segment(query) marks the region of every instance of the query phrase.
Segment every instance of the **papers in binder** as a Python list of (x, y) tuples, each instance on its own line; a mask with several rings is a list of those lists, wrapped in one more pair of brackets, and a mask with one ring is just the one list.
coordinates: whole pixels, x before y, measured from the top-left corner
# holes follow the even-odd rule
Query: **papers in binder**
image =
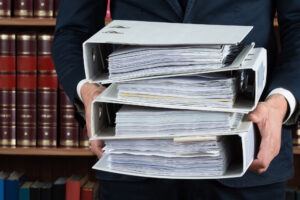
[(130, 99), (134, 101), (152, 102), (177, 105), (198, 105), (200, 104), (204, 107), (225, 107), (232, 108), (235, 100), (238, 88), (236, 77), (227, 77), (223, 74), (202, 74), (204, 75), (199, 75), (179, 77), (173, 77), (156, 79), (142, 80), (130, 82), (126, 82), (117, 84), (118, 94), (118, 99)]
[(228, 132), (232, 129), (236, 129), (242, 120), (243, 115), (238, 113), (211, 112), (187, 110), (180, 110), (162, 109), (134, 106), (124, 106), (116, 113), (116, 136), (140, 135), (148, 135), (152, 136), (157, 135), (200, 135), (218, 132)]
[(109, 71), (109, 78), (113, 81), (118, 81), (128, 79), (161, 75), (167, 75), (190, 72), (217, 69), (224, 67), (232, 63), (233, 60), (240, 51), (241, 47), (234, 45), (207, 45), (205, 46), (192, 46), (148, 47), (122, 47), (110, 54), (108, 59)]
[(243, 124), (244, 127), (238, 132), (223, 136), (188, 136), (168, 138), (161, 137), (150, 139), (142, 139), (105, 140), (106, 144), (104, 156), (93, 166), (93, 169), (122, 174), (147, 177), (175, 179), (211, 179), (241, 177), (244, 174), (254, 158), (254, 148), (255, 136), (252, 123), (248, 122)]
[[(89, 81), (103, 84), (108, 83), (142, 77), (169, 75), (181, 73), (192, 73), (210, 69), (217, 69), (221, 68), (232, 61), (239, 49), (239, 44), (246, 35), (251, 31), (252, 27), (248, 26), (213, 25), (193, 24), (171, 23), (137, 21), (115, 20), (109, 24), (83, 43), (83, 48), (84, 64), (86, 77)], [(105, 47), (111, 45), (121, 45), (127, 47), (121, 48), (110, 55), (108, 60), (108, 55), (112, 52), (107, 52)], [(108, 66), (107, 59), (110, 64), (111, 79), (108, 79), (108, 74), (106, 73)], [(246, 50), (243, 54), (247, 54)]]

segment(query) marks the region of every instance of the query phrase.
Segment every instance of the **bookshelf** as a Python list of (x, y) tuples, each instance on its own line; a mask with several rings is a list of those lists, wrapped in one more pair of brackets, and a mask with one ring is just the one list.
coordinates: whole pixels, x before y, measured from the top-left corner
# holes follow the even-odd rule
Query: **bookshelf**
[(0, 18), (0, 26), (33, 26), (37, 27), (46, 26), (55, 26), (56, 22), (56, 19), (54, 18)]
[(94, 155), (89, 149), (83, 148), (59, 148), (61, 147), (53, 148), (43, 148), (33, 147), (29, 148), (17, 147), (1, 147), (0, 150), (0, 155), (4, 155), (21, 156), (54, 156), (77, 157), (81, 156), (90, 157), (94, 157)]
[[(89, 175), (90, 179), (95, 179), (94, 171), (90, 168), (97, 162), (97, 157), (87, 148), (69, 148), (59, 147), (53, 148), (31, 147), (26, 148), (22, 147), (0, 147), (0, 171), (3, 170), (8, 172), (15, 171), (26, 172), (26, 179), (33, 181), (37, 180), (44, 181), (53, 181), (62, 176), (68, 177), (74, 174), (83, 175)], [(11, 17), (9, 18), (0, 18), (0, 28), (2, 28), (6, 31), (11, 31), (16, 33), (20, 31), (47, 32), (53, 32), (56, 22), (56, 18), (21, 18)]]

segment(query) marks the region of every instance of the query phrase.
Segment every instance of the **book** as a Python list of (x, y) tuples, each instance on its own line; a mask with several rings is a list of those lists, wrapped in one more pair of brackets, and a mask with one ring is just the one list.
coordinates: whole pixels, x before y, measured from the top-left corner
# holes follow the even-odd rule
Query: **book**
[(1, 34), (0, 32), (0, 60), (1, 66), (0, 73), (15, 73), (16, 69), (16, 47), (15, 49), (16, 43), (16, 35), (13, 33), (6, 32), (2, 32)]
[(8, 179), (9, 173), (1, 171), (0, 172), (0, 200), (5, 200), (5, 184), (7, 177)]
[(81, 189), (86, 182), (87, 182), (88, 178), (88, 176), (83, 176), (73, 175), (69, 177), (66, 182), (66, 200), (80, 200), (80, 193)]
[(12, 0), (0, 0), (0, 17), (11, 17), (11, 12), (12, 8), (11, 4)]
[(35, 73), (37, 69), (37, 61), (36, 54), (37, 48), (36, 33), (27, 32), (25, 33), (21, 33), (17, 34), (17, 72), (20, 73)]
[(59, 140), (60, 144), (58, 144), (62, 147), (79, 147), (79, 125), (75, 118), (74, 112), (75, 114), (74, 108), (72, 103), (69, 99), (66, 94), (63, 90), (61, 86), (59, 88), (59, 106), (60, 104), (59, 111)]
[(41, 189), (43, 185), (43, 183), (39, 181), (36, 181), (31, 185), (30, 190), (30, 200), (42, 200), (41, 195)]
[(37, 122), (38, 128), (37, 137), (38, 141), (37, 142), (39, 147), (56, 147), (57, 143), (57, 110), (58, 112), (57, 105), (57, 94), (58, 82), (56, 74), (50, 74), (38, 73), (38, 87), (37, 118)]
[(82, 148), (88, 148), (89, 146), (89, 140), (87, 131), (87, 127), (85, 126), (82, 128), (80, 128), (79, 135), (79, 146)]
[(52, 183), (48, 182), (44, 182), (41, 187), (41, 198), (39, 199), (44, 200), (51, 200), (52, 198)]
[(296, 125), (293, 130), (293, 136), (292, 134), (293, 140), (293, 145), (296, 146), (300, 146), (300, 121), (298, 120)]
[(6, 74), (0, 74), (0, 86), (1, 84), (0, 93), (0, 146), (15, 146), (16, 144), (16, 77), (15, 73), (10, 73)]
[(52, 199), (59, 200), (65, 200), (66, 194), (65, 195), (66, 191), (66, 178), (64, 177), (59, 177), (58, 180), (57, 178), (53, 184), (52, 195)]
[(54, 16), (57, 17), (58, 15), (59, 5), (59, 1), (61, 0), (54, 0)]
[(38, 45), (37, 43), (38, 49), (38, 59), (37, 63), (38, 67), (38, 72), (41, 73), (56, 73), (53, 60), (52, 59), (51, 55), (51, 51), (53, 40), (53, 34), (47, 33), (39, 33), (38, 36)]
[(34, 0), (34, 17), (44, 18), (47, 17), (53, 17), (54, 1), (52, 0)]
[(33, 0), (14, 0), (14, 16), (17, 17), (32, 17), (33, 15)]
[(97, 200), (101, 199), (99, 197), (99, 183), (93, 182), (94, 181), (89, 181), (82, 187), (81, 192), (81, 198), (79, 199), (84, 200)]
[(18, 74), (17, 77), (17, 145), (26, 147), (31, 146), (36, 146), (36, 113), (37, 115), (36, 108), (37, 101), (36, 94), (36, 85), (37, 79), (36, 74)]
[(30, 188), (33, 183), (31, 182), (24, 182), (20, 188), (19, 189), (19, 199), (17, 200), (30, 200)]
[(14, 200), (18, 200), (19, 188), (20, 186), (23, 182), (24, 177), (24, 173), (22, 172), (14, 172), (16, 171), (12, 172), (6, 180), (5, 185), (5, 199)]
[(67, 148), (75, 147), (79, 147), (79, 127), (77, 126), (60, 126), (60, 131), (59, 146), (62, 147), (69, 147)]

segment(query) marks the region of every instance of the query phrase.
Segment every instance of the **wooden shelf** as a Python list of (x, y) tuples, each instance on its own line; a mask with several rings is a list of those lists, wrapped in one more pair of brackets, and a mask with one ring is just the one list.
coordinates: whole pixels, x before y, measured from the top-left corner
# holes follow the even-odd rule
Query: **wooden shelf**
[(293, 147), (293, 151), (294, 155), (300, 155), (300, 146), (295, 146), (297, 147)]
[(55, 26), (56, 22), (56, 19), (54, 18), (0, 18), (0, 26)]
[(29, 148), (18, 147), (12, 148), (14, 147), (1, 147), (0, 150), (0, 155), (8, 155), (27, 156), (76, 156), (94, 156), (94, 155), (89, 149), (81, 148), (37, 148), (33, 147)]

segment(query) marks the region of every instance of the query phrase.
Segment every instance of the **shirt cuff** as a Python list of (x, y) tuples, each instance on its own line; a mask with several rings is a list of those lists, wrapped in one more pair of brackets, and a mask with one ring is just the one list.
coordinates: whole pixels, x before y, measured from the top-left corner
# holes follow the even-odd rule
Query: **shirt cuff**
[(272, 95), (275, 94), (280, 94), (284, 96), (288, 103), (289, 107), (289, 113), (287, 117), (283, 123), (284, 124), (288, 121), (294, 112), (296, 107), (296, 100), (294, 96), (290, 91), (283, 88), (277, 88), (273, 90), (272, 90), (268, 96), (267, 97), (267, 98)]
[(78, 83), (76, 88), (77, 94), (80, 100), (83, 101), (82, 98), (81, 93), (80, 92), (83, 85), (89, 81), (86, 79), (81, 80), (79, 83)]

